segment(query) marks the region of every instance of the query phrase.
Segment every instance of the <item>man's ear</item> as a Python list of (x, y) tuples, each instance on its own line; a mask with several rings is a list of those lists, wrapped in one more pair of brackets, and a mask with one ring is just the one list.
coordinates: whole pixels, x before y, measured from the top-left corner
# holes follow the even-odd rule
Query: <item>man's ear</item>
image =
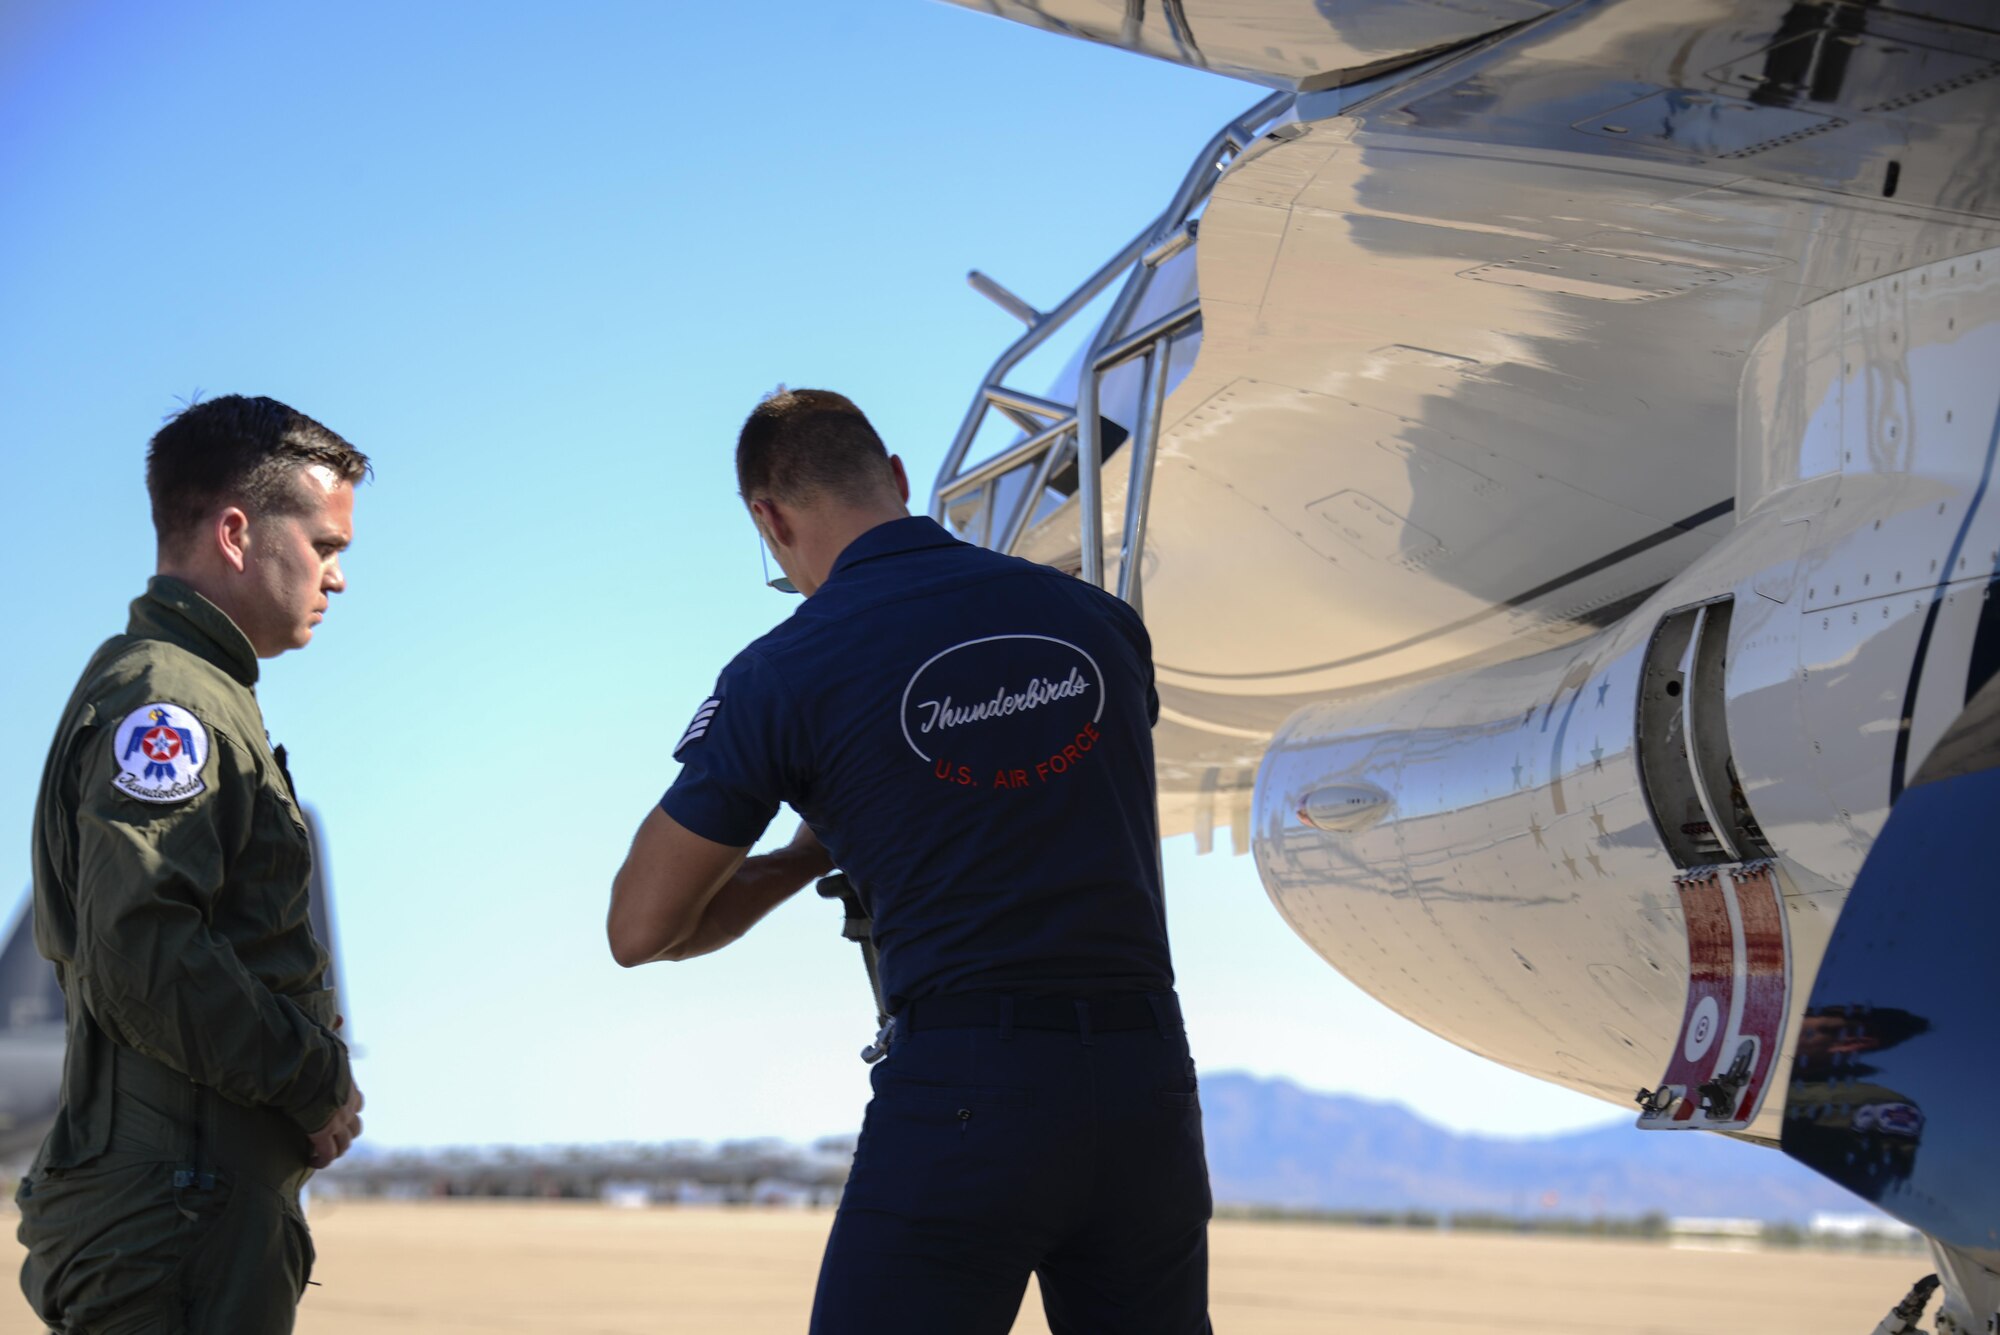
[(911, 496), (911, 490), (905, 467), (899, 456), (891, 454), (889, 458), (889, 463), (895, 478), (901, 501), (907, 506)]
[(750, 503), (753, 520), (776, 546), (788, 549), (795, 545), (795, 535), (788, 516), (780, 503), (766, 499), (757, 499)]
[(234, 570), (241, 572), (246, 569), (250, 544), (250, 517), (240, 507), (230, 506), (223, 509), (215, 518), (211, 536), (224, 561)]

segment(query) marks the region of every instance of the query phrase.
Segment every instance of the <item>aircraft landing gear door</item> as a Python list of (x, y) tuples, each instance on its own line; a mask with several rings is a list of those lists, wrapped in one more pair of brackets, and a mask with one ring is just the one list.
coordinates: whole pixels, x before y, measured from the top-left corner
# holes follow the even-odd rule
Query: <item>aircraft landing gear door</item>
[(1789, 1001), (1790, 965), (1787, 927), (1770, 849), (1744, 798), (1732, 758), (1724, 713), (1726, 654), (1732, 604), (1726, 600), (1672, 613), (1663, 619), (1649, 648), (1640, 690), (1637, 738), (1643, 788), (1664, 846), (1681, 871), (1674, 879), (1688, 933), (1689, 991), (1678, 1038), (1658, 1088), (1639, 1092), (1641, 1129), (1739, 1130), (1748, 1127), (1760, 1111), (1783, 1040)]

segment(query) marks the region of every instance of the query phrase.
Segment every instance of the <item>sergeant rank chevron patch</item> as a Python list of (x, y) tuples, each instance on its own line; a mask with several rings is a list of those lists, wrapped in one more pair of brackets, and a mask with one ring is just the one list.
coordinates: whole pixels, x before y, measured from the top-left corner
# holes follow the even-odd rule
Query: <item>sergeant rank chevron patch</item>
[(690, 743), (701, 738), (719, 712), (722, 702), (721, 697), (712, 697), (703, 703), (698, 710), (688, 728), (673, 750), (675, 754)]

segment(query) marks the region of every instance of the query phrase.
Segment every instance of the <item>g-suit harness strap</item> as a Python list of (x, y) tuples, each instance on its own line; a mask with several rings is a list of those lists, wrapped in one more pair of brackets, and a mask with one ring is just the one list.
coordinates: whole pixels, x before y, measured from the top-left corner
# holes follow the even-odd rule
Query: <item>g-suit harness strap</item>
[(844, 873), (837, 872), (817, 882), (817, 891), (822, 898), (840, 900), (845, 910), (842, 932), (843, 939), (857, 943), (860, 948), (875, 1006), (878, 1028), (874, 1041), (860, 1052), (863, 1062), (873, 1064), (887, 1055), (894, 1031), (894, 1018), (889, 1014), (880, 979), (878, 955), (873, 936), (872, 917), (857, 885)]

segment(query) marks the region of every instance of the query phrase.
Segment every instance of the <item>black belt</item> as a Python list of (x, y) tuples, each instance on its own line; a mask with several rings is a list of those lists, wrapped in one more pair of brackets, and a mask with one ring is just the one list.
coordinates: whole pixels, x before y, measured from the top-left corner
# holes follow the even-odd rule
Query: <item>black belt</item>
[(904, 1033), (948, 1028), (991, 1027), (1085, 1033), (1159, 1029), (1163, 1034), (1181, 1029), (1182, 1017), (1177, 997), (1173, 992), (1108, 994), (1089, 997), (1020, 996), (997, 993), (967, 993), (926, 998), (906, 1004), (895, 1018), (897, 1029)]

